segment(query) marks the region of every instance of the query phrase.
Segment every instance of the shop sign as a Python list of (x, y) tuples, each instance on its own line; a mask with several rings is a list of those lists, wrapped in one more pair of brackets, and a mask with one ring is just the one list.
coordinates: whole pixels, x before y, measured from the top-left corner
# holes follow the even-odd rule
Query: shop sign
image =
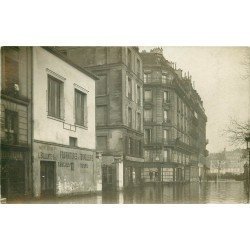
[(0, 152), (1, 158), (1, 159), (14, 160), (18, 161), (22, 161), (24, 160), (24, 156), (22, 152), (14, 151), (2, 151)]

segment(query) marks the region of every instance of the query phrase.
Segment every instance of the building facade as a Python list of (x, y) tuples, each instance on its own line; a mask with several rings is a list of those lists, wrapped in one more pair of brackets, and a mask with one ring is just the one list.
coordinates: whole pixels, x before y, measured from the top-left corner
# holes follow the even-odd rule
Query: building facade
[(102, 162), (103, 161), (102, 169), (103, 173), (103, 188), (114, 188), (121, 189), (128, 186), (140, 184), (141, 178), (141, 168), (143, 165), (143, 105), (142, 95), (143, 79), (142, 63), (139, 52), (138, 47), (60, 47), (59, 50), (75, 63), (82, 67), (85, 67), (100, 78), (96, 83), (96, 135), (97, 149), (103, 152)]
[(16, 198), (31, 195), (32, 191), (32, 182), (31, 155), (32, 151), (31, 126), (31, 85), (32, 81), (31, 72), (31, 49), (27, 47), (2, 47), (1, 50), (1, 193), (0, 197), (7, 198)]
[(141, 56), (143, 64), (144, 76), (144, 152), (145, 160), (143, 174), (142, 174), (144, 182), (174, 182), (195, 181), (204, 178), (205, 168), (205, 160), (208, 153), (206, 150), (207, 139), (206, 141), (206, 117), (201, 98), (193, 87), (190, 76), (182, 76), (182, 69), (177, 70), (175, 65), (166, 60), (163, 55), (163, 50), (159, 48), (155, 48), (149, 52), (142, 51)]
[(101, 171), (96, 162), (95, 121), (95, 81), (97, 78), (92, 74), (75, 65), (55, 50), (50, 48), (33, 47), (33, 153), (33, 193), (35, 197), (47, 196), (48, 195), (57, 196), (79, 194), (94, 192), (101, 190)]

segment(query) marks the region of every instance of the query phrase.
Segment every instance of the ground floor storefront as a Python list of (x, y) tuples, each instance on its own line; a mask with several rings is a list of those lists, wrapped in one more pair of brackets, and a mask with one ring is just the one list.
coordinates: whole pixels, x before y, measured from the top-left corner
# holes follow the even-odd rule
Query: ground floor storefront
[(96, 158), (96, 154), (94, 150), (78, 148), (77, 147), (73, 148), (68, 146), (39, 141), (34, 141), (33, 174), (33, 192), (35, 197), (54, 196), (74, 195), (87, 193), (101, 191), (101, 167)]
[(141, 180), (143, 165), (143, 159), (139, 158), (130, 157), (114, 156), (103, 156), (102, 159), (102, 184), (103, 190), (107, 190), (111, 189), (116, 190), (121, 190), (125, 188), (131, 187), (138, 186), (142, 183), (142, 178)]
[(187, 165), (169, 164), (150, 162), (145, 163), (141, 174), (141, 178), (143, 183), (158, 182), (181, 182), (198, 181), (199, 179), (199, 171), (198, 167), (195, 167)]
[(8, 199), (16, 199), (31, 195), (31, 182), (30, 159), (30, 147), (19, 147), (2, 145), (1, 148), (1, 195), (0, 197)]

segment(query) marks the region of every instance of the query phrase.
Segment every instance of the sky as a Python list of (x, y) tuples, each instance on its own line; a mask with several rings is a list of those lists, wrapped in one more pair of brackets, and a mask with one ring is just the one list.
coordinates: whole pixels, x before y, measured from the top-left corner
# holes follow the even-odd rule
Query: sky
[[(250, 53), (250, 49), (245, 47), (162, 47), (163, 49), (164, 56), (167, 60), (175, 62), (177, 64), (177, 68), (181, 68), (185, 72), (189, 72), (194, 82), (195, 88), (203, 100), (203, 104), (208, 119), (207, 124), (207, 139), (210, 141), (206, 148), (212, 153), (219, 152), (226, 148), (226, 150), (232, 150), (237, 147), (230, 144), (226, 136), (223, 132), (230, 122), (230, 117), (237, 119), (239, 121), (247, 121), (249, 112), (250, 84), (250, 79), (245, 79), (243, 77), (246, 73), (244, 63), (247, 53)], [(148, 51), (154, 47), (140, 47), (140, 50), (144, 49), (144, 50)]]

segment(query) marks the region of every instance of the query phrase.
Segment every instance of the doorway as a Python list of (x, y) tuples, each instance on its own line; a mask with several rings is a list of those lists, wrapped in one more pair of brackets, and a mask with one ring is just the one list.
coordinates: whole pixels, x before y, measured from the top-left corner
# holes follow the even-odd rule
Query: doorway
[(56, 192), (55, 187), (56, 187), (55, 182), (56, 182), (55, 177), (55, 162), (51, 161), (41, 161), (40, 166), (41, 166), (41, 170), (40, 174), (41, 178), (41, 196), (43, 197), (54, 196)]

